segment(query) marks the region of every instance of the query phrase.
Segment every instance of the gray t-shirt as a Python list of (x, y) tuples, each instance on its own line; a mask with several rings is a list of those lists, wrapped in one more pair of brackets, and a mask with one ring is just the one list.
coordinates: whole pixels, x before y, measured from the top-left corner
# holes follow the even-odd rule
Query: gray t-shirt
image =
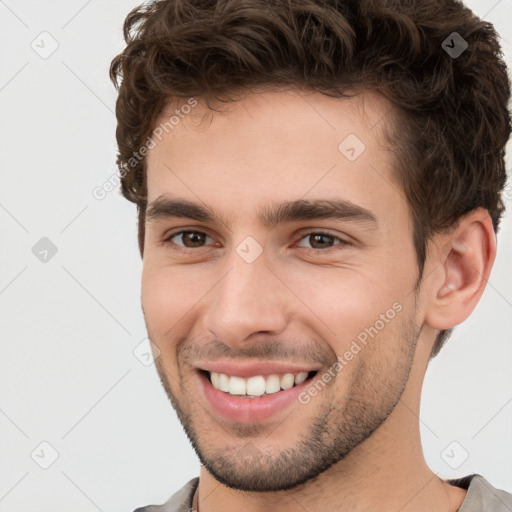
[[(467, 489), (467, 493), (458, 512), (512, 512), (512, 494), (495, 488), (483, 477), (477, 474), (473, 474), (457, 479), (444, 480), (447, 482), (458, 487)], [(136, 509), (134, 512), (193, 512), (192, 503), (194, 494), (199, 482), (199, 478), (197, 477), (190, 481), (178, 491), (165, 503), (161, 505), (152, 505)]]

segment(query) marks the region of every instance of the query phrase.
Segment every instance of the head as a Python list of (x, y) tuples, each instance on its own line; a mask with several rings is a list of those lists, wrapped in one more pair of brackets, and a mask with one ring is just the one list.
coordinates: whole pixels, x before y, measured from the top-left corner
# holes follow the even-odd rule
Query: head
[[(134, 9), (125, 20), (126, 49), (112, 61), (111, 76), (120, 89), (116, 107), (118, 158), (124, 196), (138, 206), (139, 246), (144, 261), (142, 299), (149, 337), (160, 352), (156, 363), (163, 384), (202, 462), (219, 481), (244, 490), (284, 490), (309, 480), (348, 455), (388, 420), (409, 382), (419, 345), (427, 360), (438, 353), (453, 327), (469, 316), (480, 297), (494, 260), (496, 234), (504, 208), (500, 195), (506, 181), (504, 151), (510, 132), (509, 83), (495, 30), (458, 2), (420, 0), (406, 4), (397, 1), (195, 2), (163, 0)], [(261, 422), (224, 420), (209, 411), (201, 390), (205, 377), (199, 369), (201, 361), (236, 360), (287, 361), (307, 366), (319, 376), (335, 371), (320, 394), (284, 416)], [(441, 44), (456, 31), (469, 46), (455, 58)], [(337, 200), (337, 219), (326, 213)], [(239, 456), (251, 457), (249, 468)]]

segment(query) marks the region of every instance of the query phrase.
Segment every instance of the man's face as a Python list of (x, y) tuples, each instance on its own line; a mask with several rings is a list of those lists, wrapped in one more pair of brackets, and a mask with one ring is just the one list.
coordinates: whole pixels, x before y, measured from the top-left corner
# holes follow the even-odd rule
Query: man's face
[[(151, 149), (148, 159), (148, 215), (146, 223), (142, 284), (142, 301), (149, 337), (160, 353), (156, 363), (161, 381), (202, 463), (214, 477), (230, 487), (250, 491), (287, 490), (311, 479), (345, 457), (376, 430), (392, 412), (408, 380), (421, 325), (414, 290), (418, 274), (412, 238), (411, 216), (403, 193), (392, 177), (393, 155), (384, 148), (381, 130), (390, 106), (382, 97), (370, 94), (349, 99), (330, 98), (315, 92), (271, 92), (248, 96), (212, 115), (201, 103), (183, 111), (178, 124)], [(340, 218), (318, 217), (316, 208), (278, 209), (276, 205), (298, 201), (345, 201)], [(170, 215), (177, 210), (163, 201), (180, 199), (212, 211), (212, 218)], [(291, 388), (276, 391), (273, 386), (288, 388), (293, 375), (304, 372), (309, 378)], [(228, 376), (213, 377), (216, 386), (231, 386), (231, 392), (215, 389), (210, 381), (211, 370)], [(253, 395), (267, 393), (255, 398), (235, 394), (248, 391)], [(174, 113), (174, 106), (162, 121)]]

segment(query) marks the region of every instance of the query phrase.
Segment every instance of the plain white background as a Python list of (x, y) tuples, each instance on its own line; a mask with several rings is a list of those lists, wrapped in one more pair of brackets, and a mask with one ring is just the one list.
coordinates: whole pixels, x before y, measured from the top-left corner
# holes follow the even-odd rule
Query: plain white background
[[(162, 502), (199, 472), (199, 464), (151, 365), (147, 366), (138, 359), (148, 348), (140, 301), (141, 262), (136, 241), (136, 207), (122, 198), (117, 189), (98, 201), (91, 192), (115, 174), (115, 91), (107, 76), (111, 58), (123, 48), (121, 29), (125, 15), (139, 2), (127, 0), (1, 1), (0, 6), (0, 215), (2, 234), (0, 276), (1, 346), (0, 369), (0, 512), (106, 511), (130, 511), (138, 506)], [(487, 289), (473, 316), (460, 327), (427, 372), (422, 402), (421, 431), (427, 463), (442, 477), (456, 477), (474, 473), (483, 474), (493, 485), (512, 492), (512, 345), (511, 341), (512, 319), (512, 221), (509, 211), (498, 236), (498, 257)], [(467, 4), (497, 27), (510, 66), (512, 4), (510, 0), (473, 0)], [(48, 251), (46, 263), (39, 260), (32, 247)], [(512, 210), (512, 188), (509, 184), (507, 206)]]

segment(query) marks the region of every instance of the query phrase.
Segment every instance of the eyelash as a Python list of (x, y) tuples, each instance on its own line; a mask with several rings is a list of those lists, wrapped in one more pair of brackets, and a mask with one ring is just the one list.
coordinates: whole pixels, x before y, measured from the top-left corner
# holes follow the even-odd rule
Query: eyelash
[[(301, 247), (311, 252), (327, 254), (331, 253), (333, 251), (342, 249), (345, 246), (351, 245), (349, 242), (328, 232), (320, 230), (313, 230), (306, 233), (301, 236), (299, 242), (312, 235), (322, 235), (339, 241), (341, 243), (336, 246), (325, 249), (305, 248)], [(172, 233), (163, 240), (164, 245), (171, 246), (172, 249), (183, 253), (188, 253), (195, 250), (203, 249), (205, 247), (190, 248), (178, 245), (171, 241), (172, 238), (186, 233), (203, 234), (211, 238), (207, 233), (196, 230), (183, 230), (173, 233)]]

